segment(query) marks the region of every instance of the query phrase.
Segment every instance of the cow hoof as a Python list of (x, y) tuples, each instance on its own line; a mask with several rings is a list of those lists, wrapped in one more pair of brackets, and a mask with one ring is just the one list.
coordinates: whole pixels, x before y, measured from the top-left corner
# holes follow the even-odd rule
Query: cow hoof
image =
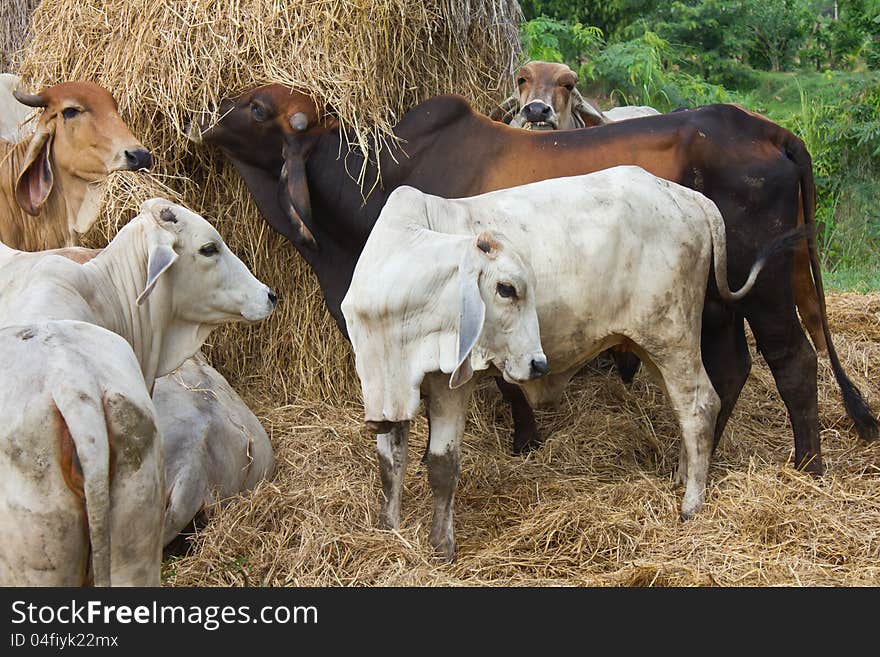
[(821, 456), (809, 456), (803, 459), (801, 464), (797, 466), (797, 469), (807, 472), (815, 477), (821, 477), (824, 473), (825, 470)]
[(436, 560), (437, 559), (446, 563), (453, 563), (455, 559), (455, 549), (454, 545), (434, 546)]
[(378, 520), (378, 527), (380, 530), (395, 531), (399, 530), (399, 520), (391, 517), (384, 512), (380, 512)]
[(702, 500), (697, 500), (695, 501), (686, 501), (682, 504), (680, 516), (683, 523), (691, 519), (702, 507)]
[(455, 549), (454, 538), (450, 535), (446, 535), (441, 538), (432, 535), (430, 538), (430, 543), (434, 550), (436, 558), (449, 563), (453, 562), (455, 558)]
[(544, 442), (538, 437), (534, 437), (527, 440), (522, 443), (517, 443), (515, 440), (512, 448), (513, 455), (525, 455), (541, 448)]

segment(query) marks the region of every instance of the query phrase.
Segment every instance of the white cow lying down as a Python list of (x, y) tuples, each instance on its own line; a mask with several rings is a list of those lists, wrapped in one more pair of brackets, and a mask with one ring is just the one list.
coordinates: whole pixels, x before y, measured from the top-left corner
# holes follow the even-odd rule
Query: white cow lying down
[[(635, 166), (622, 166), (582, 176), (553, 179), (463, 199), (447, 200), (402, 186), (390, 196), (356, 266), (351, 287), (342, 306), (356, 356), (368, 421), (384, 421), (380, 429), (395, 428), (377, 439), (384, 494), (380, 520), (385, 527), (398, 528), (401, 483), (406, 459), (406, 424), (417, 412), (419, 384), (426, 398), (430, 430), (428, 467), (435, 507), (431, 543), (445, 558), (453, 558), (452, 504), (459, 470), (459, 451), (468, 397), (449, 390), (437, 376), (420, 377), (432, 369), (448, 372), (453, 364), (451, 326), (437, 327), (438, 317), (457, 313), (455, 298), (448, 293), (449, 265), (458, 256), (450, 244), (435, 237), (439, 233), (473, 235), (487, 230), (500, 232), (534, 269), (536, 282), (523, 297), (520, 284), (504, 291), (512, 307), (531, 304), (533, 288), (543, 347), (551, 370), (547, 377), (521, 384), (531, 404), (557, 399), (577, 369), (609, 346), (628, 342), (663, 385), (680, 422), (683, 441), (678, 477), (686, 486), (681, 512), (686, 519), (702, 506), (719, 400), (702, 365), (700, 349), (701, 316), (710, 266), (713, 262), (719, 292), (728, 299), (740, 299), (751, 287), (764, 262), (756, 262), (744, 287), (733, 294), (728, 289), (724, 223), (716, 206), (700, 193), (658, 178)], [(476, 348), (473, 369), (510, 365)]]
[(274, 468), (274, 457), (270, 440), (258, 419), (220, 373), (208, 365), (200, 353), (172, 373), (156, 380), (152, 398), (155, 405), (164, 452), (166, 493), (163, 545), (167, 545), (206, 507), (219, 500), (253, 488), (263, 479), (271, 475)]
[[(167, 546), (206, 507), (221, 499), (252, 489), (261, 480), (270, 476), (274, 469), (274, 456), (270, 440), (258, 419), (220, 373), (206, 362), (203, 353), (199, 352), (170, 374), (156, 379), (152, 396), (163, 444), (166, 493), (165, 526), (163, 544)], [(102, 251), (75, 246), (42, 252), (46, 255), (62, 255), (81, 264), (90, 261)]]
[[(92, 579), (96, 585), (158, 585), (163, 532), (164, 478), (155, 414), (149, 393), (156, 377), (168, 374), (194, 354), (215, 327), (233, 321), (259, 321), (274, 309), (275, 295), (252, 275), (207, 221), (190, 211), (160, 198), (143, 203), (140, 214), (123, 228), (103, 252), (82, 266), (62, 256), (20, 252), (0, 246), (0, 325), (4, 327), (0, 360), (8, 370), (0, 385), (0, 468), (4, 487), (0, 509), (0, 535), (17, 538), (0, 542), (0, 585), (79, 585)], [(21, 447), (26, 444), (32, 456), (24, 459)], [(5, 482), (34, 482), (30, 487)]]

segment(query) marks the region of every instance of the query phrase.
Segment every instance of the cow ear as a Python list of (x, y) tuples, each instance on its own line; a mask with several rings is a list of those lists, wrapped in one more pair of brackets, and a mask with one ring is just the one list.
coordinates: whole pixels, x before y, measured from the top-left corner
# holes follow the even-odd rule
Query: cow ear
[(593, 127), (610, 123), (609, 119), (597, 108), (585, 99), (575, 87), (571, 92), (572, 106), (572, 111), (583, 123), (585, 127)]
[(138, 306), (142, 305), (150, 295), (154, 289), (159, 277), (171, 267), (179, 256), (168, 244), (156, 244), (150, 249), (148, 258), (147, 271), (147, 280), (144, 289), (137, 298), (136, 302)]
[(459, 268), (460, 301), (459, 316), (459, 333), (457, 365), (450, 376), (449, 387), (455, 389), (467, 383), (473, 377), (473, 370), (470, 360), (471, 353), (479, 340), (484, 325), (486, 309), (480, 293), (479, 279), (482, 268), (477, 260), (479, 256), (478, 249), (483, 252), (478, 239), (477, 244), (469, 243)]
[(53, 119), (44, 123), (40, 123), (31, 140), (25, 155), (23, 166), (16, 182), (15, 193), (16, 199), (20, 207), (28, 214), (36, 216), (40, 213), (53, 188), (54, 178), (52, 167), (51, 154), (55, 128), (55, 123)]
[(311, 205), (306, 172), (306, 160), (315, 139), (304, 136), (286, 136), (283, 151), (284, 162), (280, 175), (279, 200), (281, 207), (291, 222), (297, 245), (317, 251), (318, 245), (306, 222), (311, 220)]
[(519, 105), (519, 100), (517, 96), (513, 95), (507, 99), (490, 113), (489, 118), (493, 121), (509, 124), (514, 115), (518, 109)]

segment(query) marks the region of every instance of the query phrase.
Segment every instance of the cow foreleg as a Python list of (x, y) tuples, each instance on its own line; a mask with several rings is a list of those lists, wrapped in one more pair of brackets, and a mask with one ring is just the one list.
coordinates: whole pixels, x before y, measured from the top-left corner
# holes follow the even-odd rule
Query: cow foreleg
[(505, 400), (510, 406), (513, 418), (514, 432), (512, 450), (514, 454), (522, 454), (530, 452), (541, 447), (543, 443), (537, 428), (534, 413), (519, 386), (507, 382), (501, 377), (495, 377), (495, 381)]
[(612, 348), (610, 352), (619, 375), (623, 383), (627, 385), (631, 384), (640, 367), (641, 362), (636, 354)]
[(406, 469), (409, 422), (400, 422), (393, 425), (390, 432), (377, 435), (377, 445), (378, 459), (383, 490), (378, 523), (380, 529), (393, 530), (399, 529), (403, 482)]
[(467, 407), (473, 387), (473, 382), (455, 390), (450, 390), (445, 376), (434, 376), (428, 384), (429, 390), (428, 398), (431, 433), (428, 461), (428, 473), (434, 499), (434, 514), (430, 536), (430, 543), (440, 557), (452, 562), (455, 554), (453, 519), (454, 496), (458, 481), (460, 468), (460, 445), (465, 423)]
[(714, 431), (713, 452), (717, 447), (719, 442), (751, 369), (751, 357), (745, 335), (743, 316), (735, 313), (721, 302), (710, 300), (706, 304), (703, 316), (701, 350), (704, 367), (721, 401), (721, 405)]

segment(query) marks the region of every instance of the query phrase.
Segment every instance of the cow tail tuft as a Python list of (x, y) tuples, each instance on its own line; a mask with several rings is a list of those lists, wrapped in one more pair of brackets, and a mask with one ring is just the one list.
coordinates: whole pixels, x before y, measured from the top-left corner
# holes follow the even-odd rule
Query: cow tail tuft
[[(843, 368), (831, 338), (827, 315), (819, 258), (815, 240), (811, 240), (808, 248), (811, 271), (820, 309), (822, 329), (827, 345), (829, 357), (835, 378), (841, 390), (846, 411), (854, 423), (859, 436), (865, 441), (873, 441), (880, 438), (880, 424), (861, 392), (848, 377)], [(805, 227), (810, 226), (815, 231), (815, 216), (816, 194), (811, 157), (803, 142), (793, 135), (789, 135), (784, 143), (786, 156), (797, 166), (800, 174), (800, 181)]]

